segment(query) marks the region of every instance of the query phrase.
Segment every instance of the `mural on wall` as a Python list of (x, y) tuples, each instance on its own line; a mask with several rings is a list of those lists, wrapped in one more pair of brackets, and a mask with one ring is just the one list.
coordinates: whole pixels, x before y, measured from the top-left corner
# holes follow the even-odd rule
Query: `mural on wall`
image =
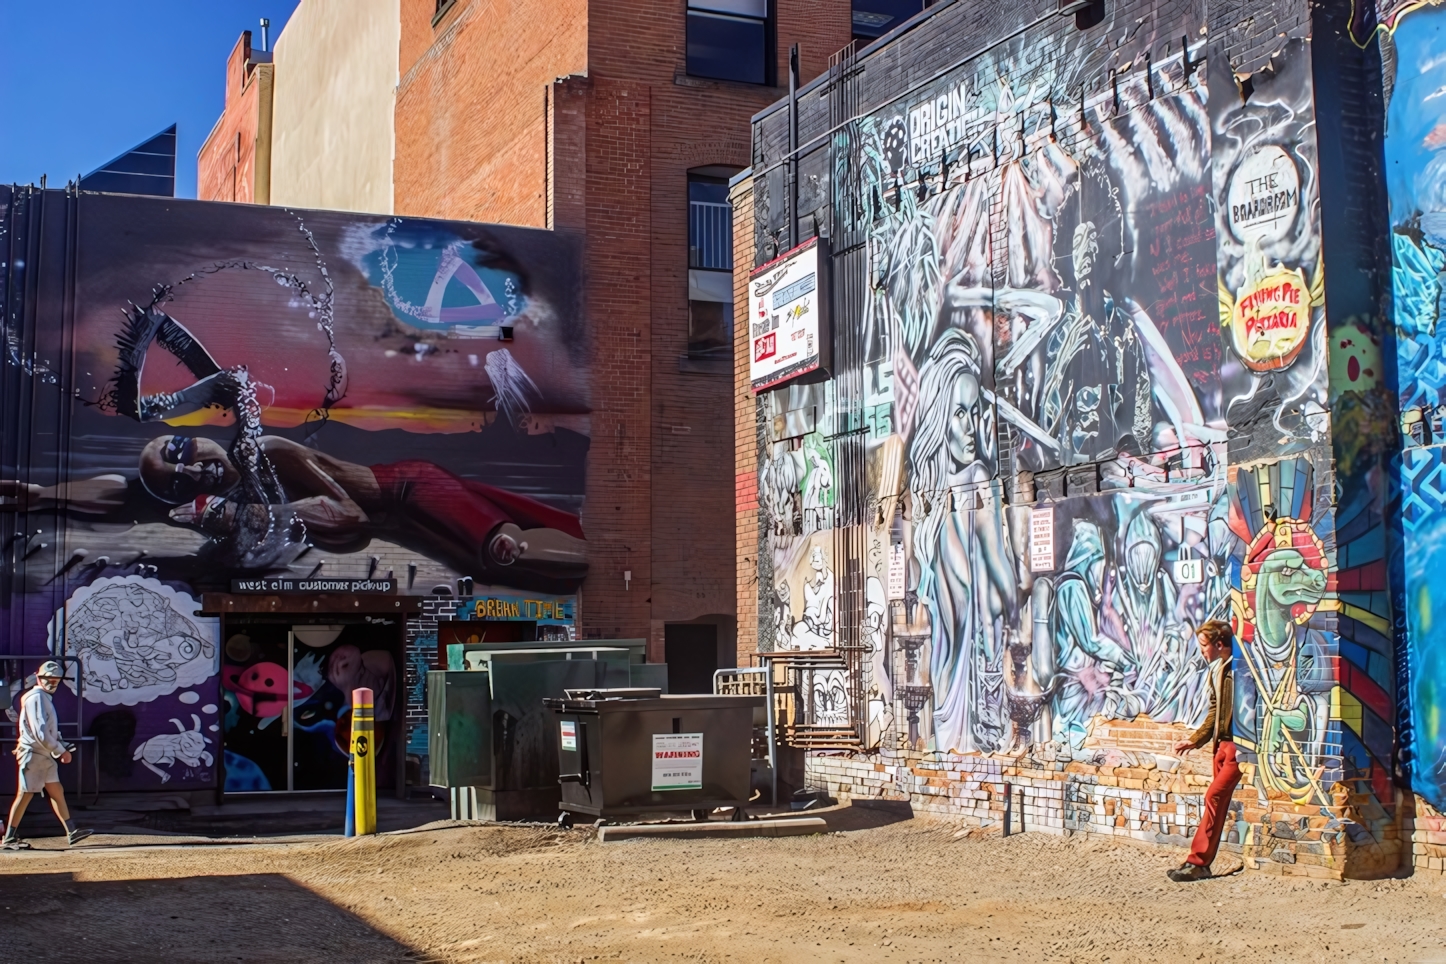
[(1247, 98), (1223, 57), (1210, 57), (1210, 125), (1219, 281), (1219, 319), (1231, 351), (1219, 368), (1232, 438), (1231, 461), (1301, 450), (1325, 440), (1329, 425), (1328, 368), (1311, 60), (1305, 41), (1291, 40), (1272, 62), (1273, 69), (1253, 75)]
[[(1051, 56), (1028, 84), (1012, 81), (1026, 44), (1014, 40), (965, 77), (950, 76), (837, 134), (833, 178), (851, 188), (833, 216), (866, 239), (869, 285), (861, 307), (866, 551), (862, 554), (866, 746), (891, 738), (917, 751), (1006, 752), (1049, 741), (1081, 748), (1104, 719), (1197, 723), (1209, 700), (1193, 628), (1214, 617), (1235, 621), (1241, 763), (1260, 794), (1308, 807), (1330, 805), (1329, 786), (1358, 780), (1389, 807), (1393, 731), (1380, 446), (1363, 440), (1329, 446), (1332, 405), (1346, 423), (1372, 426), (1385, 367), (1373, 325), (1343, 322), (1327, 333), (1309, 49), (1295, 41), (1244, 88), (1227, 70), (1207, 77), (1203, 46), (1119, 75), (1117, 86), (1081, 92), (1089, 57)], [(768, 553), (760, 577), (776, 649), (823, 648), (808, 616), (826, 611), (805, 587), (833, 587), (836, 637), (847, 541), (803, 520), (808, 452), (834, 459), (853, 413), (836, 382), (782, 389), (760, 399), (765, 448), (758, 483)], [(1340, 829), (1359, 844), (1374, 833), (1363, 806)], [(847, 488), (840, 464), (830, 464), (832, 485)]]
[[(1005, 79), (1026, 49), (1016, 42), (975, 75), (949, 77), (839, 136), (858, 178), (859, 223), (867, 228), (869, 290), (862, 315), (868, 510), (864, 570), (867, 726), (872, 744), (894, 729), (919, 749), (994, 752), (1052, 740), (1081, 746), (1100, 717), (1192, 722), (1204, 712), (1203, 674), (1191, 627), (1230, 610), (1227, 571), (1233, 546), (1223, 465), (1226, 431), (1211, 195), (1210, 124), (1199, 65), (1177, 54), (1121, 78), (1119, 89), (1079, 98), (1078, 62), (1050, 57), (1057, 74), (1017, 88)], [(803, 523), (806, 453), (826, 449), (840, 403), (833, 384), (789, 387), (761, 399), (768, 442), (758, 485), (770, 544), (772, 639), (778, 649), (822, 648), (809, 615), (826, 612), (816, 593), (837, 583), (833, 540)]]
[(1396, 58), (1390, 80), (1385, 151), (1392, 232), (1394, 317), (1402, 443), (1399, 479), (1404, 619), (1402, 704), (1407, 708), (1401, 721), (1401, 757), (1413, 790), (1438, 807), (1446, 807), (1446, 694), (1446, 660), (1435, 640), (1446, 620), (1446, 594), (1431, 579), (1446, 562), (1446, 491), (1443, 485), (1443, 415), (1446, 411), (1446, 332), (1439, 323), (1443, 273), (1446, 269), (1446, 144), (1439, 136), (1446, 112), (1438, 94), (1446, 79), (1446, 8), (1410, 3), (1390, 20)]
[[(30, 537), (9, 543), (3, 605), (9, 652), (64, 652), (81, 657), (85, 701), (130, 714), (106, 725), (133, 768), (115, 787), (213, 781), (221, 742), (205, 713), (194, 723), (184, 695), (237, 712), (270, 698), (219, 680), (223, 652), (215, 620), (195, 616), (202, 592), (226, 590), (235, 577), (395, 578), (403, 590), (422, 593), (469, 575), (479, 585), (545, 593), (574, 593), (587, 571), (586, 538), (579, 522), (589, 438), (589, 387), (575, 245), (548, 232), (457, 223), (88, 195), (76, 201), (76, 253), (55, 252), (54, 278), (74, 273), (73, 291), (35, 283), (35, 316), (67, 318), (63, 325), (24, 327), (6, 315), (5, 433), (34, 423), (27, 447), (5, 449), (0, 467), (0, 511)], [(6, 191), (0, 198), (6, 235), (21, 237), (59, 205)], [(18, 260), (7, 267), (12, 302), (37, 269)], [(34, 396), (34, 407), (22, 419), (19, 398)]]
[(1232, 565), (1236, 651), (1236, 738), (1243, 773), (1264, 793), (1283, 796), (1299, 805), (1330, 805), (1330, 787), (1341, 780), (1364, 781), (1378, 801), (1392, 801), (1390, 780), (1393, 746), (1392, 673), (1383, 512), (1384, 480), (1379, 470), (1342, 490), (1333, 506), (1331, 488), (1321, 486), (1309, 457), (1302, 456), (1234, 472), (1229, 522), (1245, 547)]

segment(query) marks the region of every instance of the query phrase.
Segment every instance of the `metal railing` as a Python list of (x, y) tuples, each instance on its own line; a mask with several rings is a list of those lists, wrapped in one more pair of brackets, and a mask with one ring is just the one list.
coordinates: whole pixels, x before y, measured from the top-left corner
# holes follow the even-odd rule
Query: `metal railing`
[(701, 201), (689, 201), (689, 227), (690, 267), (721, 270), (732, 270), (733, 263), (732, 211), (729, 203)]
[(718, 669), (714, 675), (714, 693), (722, 695), (763, 695), (766, 701), (766, 726), (767, 758), (770, 769), (771, 805), (778, 806), (777, 751), (777, 708), (771, 668), (766, 667)]

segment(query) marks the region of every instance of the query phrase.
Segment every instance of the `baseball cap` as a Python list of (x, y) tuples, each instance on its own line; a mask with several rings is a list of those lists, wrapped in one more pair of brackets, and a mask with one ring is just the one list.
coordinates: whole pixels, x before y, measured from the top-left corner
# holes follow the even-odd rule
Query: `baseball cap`
[(48, 660), (42, 664), (36, 672), (36, 677), (53, 678), (64, 678), (65, 674), (59, 663), (53, 660)]

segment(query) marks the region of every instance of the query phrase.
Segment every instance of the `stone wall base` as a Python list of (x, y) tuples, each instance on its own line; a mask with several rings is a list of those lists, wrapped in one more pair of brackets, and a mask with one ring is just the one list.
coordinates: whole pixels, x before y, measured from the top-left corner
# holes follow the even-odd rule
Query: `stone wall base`
[(1411, 849), (1410, 864), (1415, 873), (1446, 874), (1446, 816), (1414, 793), (1405, 793), (1403, 801), (1401, 823), (1401, 834), (1408, 840)]
[[(1208, 753), (1194, 752), (1184, 758), (1148, 749), (1086, 745), (1082, 750), (1047, 742), (1010, 754), (944, 754), (904, 748), (867, 751), (812, 751), (807, 760), (807, 782), (841, 800), (883, 799), (909, 802), (916, 813), (958, 820), (973, 826), (1037, 832), (1110, 836), (1175, 848), (1188, 847), (1197, 828), (1211, 774)], [(1248, 870), (1329, 879), (1392, 876), (1403, 861), (1402, 821), (1410, 807), (1397, 806), (1389, 815), (1370, 799), (1363, 803), (1342, 791), (1327, 806), (1305, 805), (1262, 795), (1252, 784), (1247, 771), (1234, 797), (1221, 851), (1238, 856)], [(1409, 825), (1415, 866), (1440, 872), (1446, 862), (1446, 818), (1419, 802)], [(1131, 725), (1114, 723), (1111, 730), (1129, 729)]]

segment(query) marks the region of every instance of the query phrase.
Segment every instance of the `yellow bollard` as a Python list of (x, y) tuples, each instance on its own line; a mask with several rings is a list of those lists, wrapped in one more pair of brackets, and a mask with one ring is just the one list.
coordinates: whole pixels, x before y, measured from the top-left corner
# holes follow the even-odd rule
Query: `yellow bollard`
[(351, 746), (353, 757), (355, 788), (355, 808), (354, 812), (355, 830), (357, 835), (376, 833), (375, 735), (374, 696), (370, 688), (356, 688), (352, 695), (352, 713)]

